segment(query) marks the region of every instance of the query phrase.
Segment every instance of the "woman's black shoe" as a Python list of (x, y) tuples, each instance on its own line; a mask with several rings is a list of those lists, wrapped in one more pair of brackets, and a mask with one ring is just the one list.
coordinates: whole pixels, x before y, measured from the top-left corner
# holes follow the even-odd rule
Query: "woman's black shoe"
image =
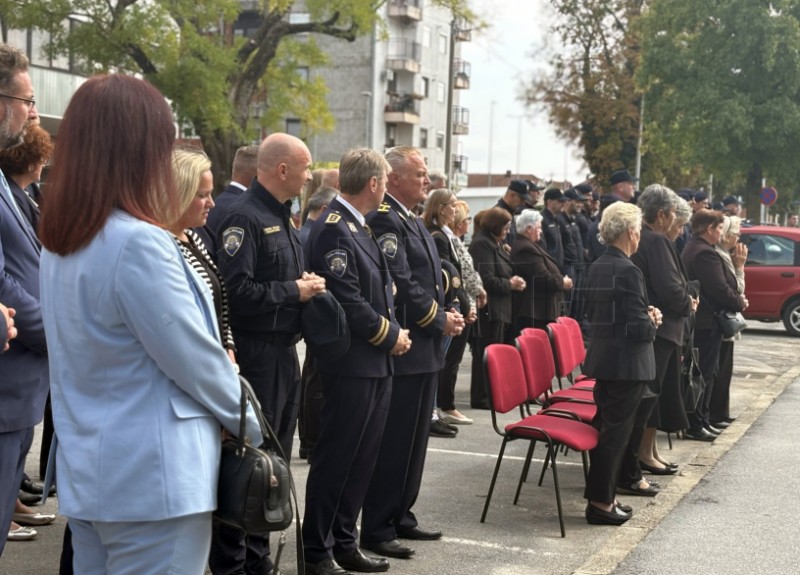
[(662, 468), (656, 467), (651, 466), (645, 463), (640, 461), (640, 468), (645, 472), (655, 475), (672, 475), (676, 473), (678, 468), (677, 467), (667, 466)]
[(623, 512), (618, 506), (614, 505), (611, 511), (605, 511), (600, 509), (589, 503), (586, 508), (585, 512), (585, 516), (587, 523), (595, 525), (621, 525), (627, 521), (633, 514)]

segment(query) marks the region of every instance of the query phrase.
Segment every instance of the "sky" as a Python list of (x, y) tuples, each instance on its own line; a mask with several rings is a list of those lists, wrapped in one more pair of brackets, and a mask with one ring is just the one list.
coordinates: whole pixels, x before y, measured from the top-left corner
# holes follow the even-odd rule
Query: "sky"
[(552, 13), (547, 0), (469, 0), (470, 6), (490, 24), (490, 30), (472, 35), (472, 41), (462, 44), (462, 58), (471, 63), (471, 88), (460, 92), (460, 105), (470, 109), (469, 135), (460, 137), (460, 153), (468, 157), (469, 173), (503, 173), (507, 171), (529, 173), (544, 179), (567, 180), (576, 183), (584, 180), (588, 171), (577, 150), (556, 137), (543, 111), (525, 107), (519, 98), (523, 81), (529, 81), (547, 65), (545, 45), (556, 38), (548, 38)]

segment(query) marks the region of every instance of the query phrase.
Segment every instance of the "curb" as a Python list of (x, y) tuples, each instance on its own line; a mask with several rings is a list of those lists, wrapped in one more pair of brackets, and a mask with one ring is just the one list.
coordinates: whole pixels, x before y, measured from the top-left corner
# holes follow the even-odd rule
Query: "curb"
[(800, 375), (800, 366), (795, 366), (765, 385), (763, 390), (721, 436), (712, 443), (706, 444), (699, 443), (690, 461), (684, 465), (681, 473), (673, 478), (657, 496), (648, 501), (633, 518), (618, 528), (612, 536), (608, 538), (599, 551), (593, 555), (580, 567), (571, 573), (574, 575), (610, 575), (634, 549), (716, 465), (720, 460), (744, 435), (752, 425), (787, 387)]

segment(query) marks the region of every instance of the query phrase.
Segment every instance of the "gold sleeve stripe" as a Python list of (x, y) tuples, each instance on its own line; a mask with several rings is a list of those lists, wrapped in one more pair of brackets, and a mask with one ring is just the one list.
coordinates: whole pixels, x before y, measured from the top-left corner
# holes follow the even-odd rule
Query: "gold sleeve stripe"
[(367, 342), (375, 346), (381, 345), (387, 337), (389, 332), (389, 321), (385, 318), (381, 316), (381, 325), (376, 335), (371, 339)]
[(422, 319), (417, 322), (419, 326), (424, 328), (431, 324), (435, 318), (436, 314), (438, 310), (438, 302), (434, 301), (428, 313)]

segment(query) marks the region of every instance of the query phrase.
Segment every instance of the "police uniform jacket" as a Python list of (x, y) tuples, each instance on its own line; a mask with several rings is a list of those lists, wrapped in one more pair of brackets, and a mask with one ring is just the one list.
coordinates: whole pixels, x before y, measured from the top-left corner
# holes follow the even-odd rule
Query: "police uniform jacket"
[(643, 274), (622, 251), (610, 245), (606, 252), (589, 268), (585, 291), (590, 327), (590, 336), (583, 372), (593, 378), (620, 381), (648, 381), (655, 378), (656, 372), (653, 345), (657, 329), (647, 313), (648, 304)]
[(377, 378), (391, 376), (393, 369), (392, 357), (388, 354), (398, 339), (400, 327), (394, 319), (393, 283), (383, 255), (371, 234), (339, 199), (334, 199), (327, 210), (312, 224), (308, 240), (303, 246), (310, 269), (326, 279), (327, 290), (331, 291), (344, 310), (350, 334), (350, 347), (344, 355), (333, 361), (318, 362), (319, 372), (358, 377)]
[(228, 288), (232, 327), (235, 334), (243, 333), (256, 339), (277, 334), (287, 337), (295, 336), (301, 331), (299, 289), (296, 283), (306, 268), (298, 234), (291, 220), (291, 202), (281, 203), (255, 179), (251, 186), (230, 208), (222, 223), (221, 246), (218, 265)]
[(444, 364), (443, 334), (446, 323), (441, 265), (435, 244), (421, 219), (407, 212), (401, 204), (387, 193), (385, 202), (366, 218), (384, 255), (396, 287), (395, 308), (397, 321), (404, 328), (409, 329), (412, 345), (409, 352), (395, 360), (395, 374), (400, 375), (428, 373), (440, 370)]
[(495, 207), (501, 208), (508, 212), (511, 216), (511, 226), (505, 238), (504, 243), (511, 245), (516, 238), (516, 224), (515, 217), (518, 213), (518, 211), (510, 206), (501, 197), (498, 201)]
[(565, 264), (578, 264), (583, 263), (583, 247), (582, 234), (575, 217), (572, 217), (563, 212), (559, 216), (559, 223), (561, 227), (561, 237)]
[(564, 273), (564, 251), (562, 246), (561, 229), (557, 217), (547, 209), (543, 209), (542, 214), (543, 219), (542, 226), (542, 235), (546, 249), (558, 266), (560, 271)]

